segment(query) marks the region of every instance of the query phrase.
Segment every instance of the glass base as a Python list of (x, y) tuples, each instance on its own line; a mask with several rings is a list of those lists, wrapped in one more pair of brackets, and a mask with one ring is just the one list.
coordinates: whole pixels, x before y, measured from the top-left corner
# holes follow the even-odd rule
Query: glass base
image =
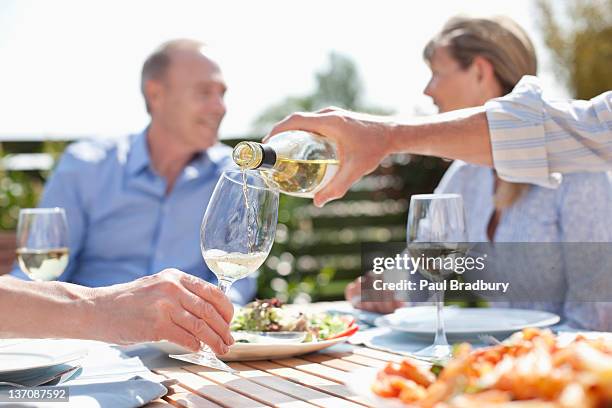
[(448, 361), (452, 356), (452, 346), (448, 345), (435, 345), (435, 344), (410, 354), (410, 356), (416, 359), (425, 361), (436, 364), (437, 362), (442, 364)]
[(180, 360), (190, 363), (198, 365), (204, 366), (223, 371), (231, 373), (238, 373), (238, 371), (230, 367), (222, 361), (217, 358), (212, 352), (201, 352), (196, 353), (184, 354), (173, 354), (169, 355), (169, 357)]

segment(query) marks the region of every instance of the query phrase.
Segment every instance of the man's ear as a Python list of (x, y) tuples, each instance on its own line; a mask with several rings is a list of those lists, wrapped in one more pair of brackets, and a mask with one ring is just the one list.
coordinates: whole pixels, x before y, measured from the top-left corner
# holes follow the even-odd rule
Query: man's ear
[(164, 90), (163, 84), (159, 81), (151, 79), (145, 82), (144, 90), (149, 109), (150, 111), (154, 111), (157, 106), (159, 106), (163, 98)]

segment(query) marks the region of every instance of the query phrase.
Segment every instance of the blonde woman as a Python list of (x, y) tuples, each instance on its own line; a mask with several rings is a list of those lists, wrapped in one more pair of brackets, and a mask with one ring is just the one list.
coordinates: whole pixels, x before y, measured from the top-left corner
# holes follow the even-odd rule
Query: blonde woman
[[(469, 241), (476, 242), (612, 242), (612, 183), (607, 173), (583, 173), (565, 174), (559, 189), (551, 189), (528, 184), (509, 183), (500, 179), (491, 168), (456, 161), (451, 166), (436, 189), (437, 193), (458, 193), (463, 196), (467, 219)], [(504, 17), (488, 18), (455, 17), (448, 21), (439, 34), (428, 43), (424, 50), (424, 56), (433, 74), (423, 93), (431, 97), (441, 112), (483, 105), (486, 101), (509, 93), (524, 75), (536, 75), (537, 62), (533, 46), (524, 30), (513, 21)], [(529, 307), (557, 312), (571, 326), (599, 330), (612, 330), (612, 303), (600, 302), (571, 302), (567, 299), (584, 299), (603, 300), (612, 289), (612, 279), (605, 279), (606, 270), (591, 270), (589, 276), (572, 276), (573, 263), (578, 259), (532, 259), (533, 265), (539, 265), (545, 261), (561, 274), (550, 275), (546, 270), (528, 271), (529, 286), (536, 294), (539, 288), (546, 293), (555, 292), (557, 299), (545, 299)], [(394, 302), (377, 302), (361, 305), (373, 311), (388, 312), (399, 305)], [(346, 295), (349, 300), (359, 295), (359, 281), (347, 286)]]

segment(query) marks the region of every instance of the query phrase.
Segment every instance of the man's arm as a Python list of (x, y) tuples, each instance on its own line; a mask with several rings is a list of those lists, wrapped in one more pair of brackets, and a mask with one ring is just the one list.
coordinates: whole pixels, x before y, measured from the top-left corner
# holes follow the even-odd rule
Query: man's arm
[(334, 108), (330, 108), (314, 113), (295, 113), (275, 126), (268, 138), (275, 134), (286, 130), (297, 129), (314, 132), (325, 136), (333, 140), (337, 146), (340, 163), (338, 171), (332, 180), (314, 196), (315, 205), (321, 206), (328, 201), (342, 197), (353, 183), (376, 169), (380, 163), (387, 155), (400, 152), (437, 156), (452, 159), (460, 159), (477, 164), (492, 166), (492, 157), (485, 111), (482, 107), (461, 110), (424, 118), (413, 119), (399, 122), (396, 118), (362, 114)]
[(224, 354), (233, 342), (229, 328), (233, 312), (233, 306), (226, 296), (216, 287), (200, 279), (176, 270), (169, 269), (155, 275), (149, 276), (124, 284), (100, 288), (89, 288), (61, 282), (26, 282), (8, 277), (0, 277), (0, 338), (22, 337), (31, 338), (74, 338), (98, 340), (115, 343), (126, 344), (149, 341), (168, 340), (195, 351), (199, 348), (201, 341), (209, 345), (217, 353)]
[(295, 129), (310, 131), (326, 136), (336, 142), (340, 161), (339, 170), (331, 182), (315, 196), (314, 203), (319, 206), (330, 200), (342, 197), (355, 181), (374, 170), (386, 155), (400, 152), (428, 155), (463, 160), (470, 163), (495, 167), (499, 176), (508, 181), (531, 183), (553, 188), (558, 184), (557, 172), (604, 171), (612, 169), (612, 92), (605, 93), (589, 101), (548, 102), (542, 99), (535, 77), (525, 77), (510, 95), (489, 101), (484, 107), (469, 108), (432, 116), (397, 121), (397, 118), (369, 115), (332, 108), (324, 109), (315, 113), (295, 113), (277, 124), (266, 139), (279, 132)]

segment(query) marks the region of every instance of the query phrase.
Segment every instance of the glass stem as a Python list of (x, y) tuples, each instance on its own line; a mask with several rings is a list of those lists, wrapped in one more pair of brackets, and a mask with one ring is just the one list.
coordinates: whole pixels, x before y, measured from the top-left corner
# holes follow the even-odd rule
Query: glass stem
[(220, 279), (218, 282), (218, 287), (224, 294), (229, 296), (229, 292), (232, 284), (233, 284), (233, 281), (231, 281)]
[[(234, 281), (223, 280), (219, 279), (221, 280), (218, 280), (218, 287), (224, 294), (229, 296), (229, 291), (233, 282)], [(200, 353), (209, 354), (215, 355), (214, 354), (214, 353), (210, 347), (202, 342), (201, 341), (201, 346)]]
[(445, 290), (441, 289), (436, 291), (435, 295), (436, 299), (436, 311), (437, 315), (436, 324), (436, 332), (434, 342), (434, 346), (448, 346), (448, 342), (446, 336), (444, 324), (443, 312), (444, 302), (444, 291)]

